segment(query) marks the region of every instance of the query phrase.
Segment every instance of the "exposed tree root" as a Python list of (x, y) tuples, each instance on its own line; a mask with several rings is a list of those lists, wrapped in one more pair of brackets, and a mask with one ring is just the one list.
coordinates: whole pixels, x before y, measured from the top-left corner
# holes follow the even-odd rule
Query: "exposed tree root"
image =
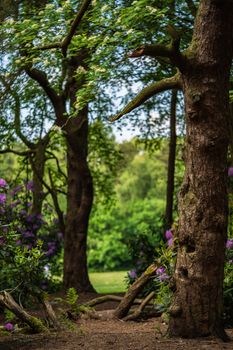
[(151, 264), (146, 270), (130, 287), (126, 293), (124, 297), (114, 312), (114, 316), (119, 319), (126, 317), (134, 301), (137, 296), (148, 282), (152, 276), (154, 276), (157, 269), (157, 265), (153, 264)]
[[(136, 298), (143, 288), (149, 282), (150, 278), (154, 276), (157, 269), (157, 265), (151, 264), (146, 270), (130, 287), (123, 297), (112, 295), (108, 295), (96, 298), (84, 304), (84, 306), (94, 307), (99, 304), (109, 301), (120, 301), (119, 305), (113, 310), (106, 310), (102, 311), (88, 310), (84, 311), (82, 317), (86, 318), (86, 317), (90, 318), (106, 320), (115, 318), (116, 319), (122, 319), (125, 321), (130, 320), (134, 320), (138, 319), (141, 315), (146, 306), (150, 303), (156, 293), (152, 292), (144, 299), (140, 299)], [(127, 315), (132, 305), (137, 304), (140, 306), (129, 315)], [(162, 314), (154, 310), (150, 310), (149, 314), (155, 316), (159, 316)]]
[[(156, 293), (152, 292), (144, 299), (140, 299), (136, 298), (140, 292), (150, 279), (155, 273), (158, 265), (152, 264), (146, 270), (130, 287), (123, 297), (112, 295), (108, 295), (96, 298), (82, 305), (85, 307), (80, 309), (81, 317), (105, 320), (116, 319), (123, 319), (124, 321), (135, 320), (142, 316), (147, 316), (147, 313), (151, 318), (151, 315), (158, 316), (162, 313), (155, 312), (154, 308), (148, 310), (148, 306)], [(32, 316), (28, 313), (19, 305), (16, 302), (10, 294), (5, 291), (0, 294), (0, 305), (14, 313), (17, 317), (29, 326), (35, 333), (44, 332), (49, 332), (49, 330), (40, 319)], [(51, 304), (40, 296), (37, 296), (38, 300), (43, 306), (50, 326), (57, 330), (61, 330), (62, 327), (56, 316)], [(114, 310), (97, 311), (89, 308), (108, 301), (115, 301), (120, 303)], [(138, 304), (140, 305), (129, 315), (127, 316), (131, 306)], [(145, 314), (144, 310), (147, 305), (147, 311)]]
[(50, 326), (57, 330), (61, 330), (63, 328), (58, 320), (54, 311), (51, 304), (46, 300), (45, 299), (42, 303), (43, 306), (45, 310), (47, 317), (49, 321)]
[[(104, 296), (98, 297), (84, 304), (86, 306), (93, 307), (97, 305), (105, 302), (112, 301), (120, 302), (125, 298), (123, 297), (112, 295), (108, 295)], [(138, 298), (133, 301), (133, 304), (141, 304), (143, 300), (144, 299), (138, 299)]]

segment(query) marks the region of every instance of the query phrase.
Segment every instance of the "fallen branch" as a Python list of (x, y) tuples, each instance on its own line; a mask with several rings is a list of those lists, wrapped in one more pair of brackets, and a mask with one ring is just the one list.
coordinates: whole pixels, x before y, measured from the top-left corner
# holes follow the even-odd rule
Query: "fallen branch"
[(13, 298), (8, 292), (4, 291), (4, 292), (0, 293), (0, 305), (4, 308), (6, 308), (12, 312), (21, 320), (25, 323), (29, 325), (29, 326), (35, 333), (48, 332), (49, 332), (48, 328), (42, 323), (42, 321), (37, 318), (32, 316), (26, 312), (23, 308), (18, 305)]
[(130, 287), (126, 293), (124, 297), (114, 312), (114, 317), (121, 319), (127, 316), (128, 312), (130, 309), (135, 299), (140, 292), (148, 282), (153, 275), (155, 275), (158, 266), (154, 264), (151, 264), (146, 270)]
[(134, 320), (138, 318), (142, 313), (142, 312), (148, 303), (154, 298), (155, 294), (155, 293), (153, 290), (142, 302), (136, 310), (131, 314), (123, 318), (124, 321)]

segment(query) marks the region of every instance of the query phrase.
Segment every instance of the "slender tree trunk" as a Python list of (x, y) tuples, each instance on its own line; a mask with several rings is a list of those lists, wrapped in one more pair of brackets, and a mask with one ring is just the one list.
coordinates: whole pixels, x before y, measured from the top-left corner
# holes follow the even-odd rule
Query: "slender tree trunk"
[(66, 136), (67, 142), (68, 189), (67, 206), (67, 212), (65, 236), (64, 259), (64, 284), (65, 288), (75, 287), (80, 292), (94, 291), (88, 276), (87, 263), (87, 241), (88, 223), (93, 201), (93, 188), (92, 177), (87, 163), (88, 145), (88, 119), (87, 117), (88, 111), (87, 106), (77, 118), (77, 122), (79, 122), (81, 117), (83, 120), (82, 125), (76, 130), (68, 132)]
[(49, 137), (47, 134), (43, 139), (39, 140), (37, 144), (35, 146), (35, 152), (33, 158), (30, 158), (31, 167), (33, 175), (33, 188), (32, 195), (33, 193), (32, 204), (31, 213), (35, 215), (41, 214), (42, 210), (42, 206), (44, 198), (43, 187), (44, 169), (45, 171), (46, 154), (45, 154), (49, 141)]
[(176, 292), (170, 310), (171, 317), (169, 327), (170, 335), (189, 337), (206, 336), (210, 334), (217, 334), (223, 338), (224, 332), (221, 323), (225, 245), (227, 236), (227, 161), (229, 104), (228, 99), (229, 77), (232, 55), (233, 29), (233, 1), (203, 0), (200, 4), (195, 24), (193, 38), (189, 53), (187, 66), (182, 74), (185, 99), (185, 109), (187, 126), (185, 163), (186, 167), (185, 178), (179, 196), (179, 208), (178, 253), (174, 277), (176, 282)]
[[(68, 183), (67, 212), (64, 248), (64, 288), (74, 287), (80, 292), (93, 292), (95, 291), (90, 282), (88, 274), (87, 261), (87, 240), (89, 216), (92, 208), (93, 200), (93, 182), (87, 159), (88, 153), (88, 104), (84, 108), (78, 112), (75, 117), (68, 120), (66, 131), (67, 149), (67, 165)], [(66, 88), (71, 107), (75, 112), (77, 100), (77, 92), (85, 83), (85, 73), (77, 81), (77, 69), (81, 67), (84, 72), (88, 69), (86, 62), (88, 55), (87, 50), (82, 50), (69, 60), (68, 74), (69, 82)]]
[(167, 229), (171, 228), (173, 221), (173, 207), (174, 185), (175, 164), (176, 154), (176, 137), (177, 139), (176, 132), (176, 114), (177, 94), (177, 90), (172, 90), (171, 98), (170, 111), (170, 134), (169, 151), (168, 164), (167, 183), (166, 204), (165, 217), (165, 221), (166, 229)]

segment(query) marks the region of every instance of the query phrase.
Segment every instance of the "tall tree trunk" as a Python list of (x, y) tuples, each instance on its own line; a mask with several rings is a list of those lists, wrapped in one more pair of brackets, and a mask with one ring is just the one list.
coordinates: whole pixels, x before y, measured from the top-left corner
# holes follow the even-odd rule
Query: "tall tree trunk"
[(185, 109), (187, 126), (186, 139), (186, 153), (185, 157), (186, 169), (184, 180), (179, 196), (179, 208), (178, 253), (174, 277), (176, 284), (176, 292), (170, 310), (171, 317), (169, 327), (170, 335), (189, 337), (205, 336), (216, 333), (224, 337), (224, 333), (221, 323), (225, 245), (227, 236), (227, 161), (229, 104), (228, 100), (229, 76), (232, 57), (233, 27), (233, 1), (204, 0), (200, 2), (194, 29), (194, 33), (186, 67), (182, 73), (183, 85), (185, 97)]
[(165, 221), (166, 229), (167, 229), (171, 228), (173, 221), (173, 207), (174, 185), (175, 164), (176, 154), (176, 137), (177, 139), (176, 132), (176, 114), (177, 94), (177, 90), (172, 90), (171, 96), (170, 113), (170, 130), (169, 153), (168, 162), (167, 185), (166, 202), (165, 217)]
[(81, 128), (80, 126), (72, 132), (71, 130), (66, 134), (67, 144), (67, 154), (68, 184), (67, 212), (65, 236), (64, 259), (64, 287), (67, 288), (74, 287), (80, 292), (87, 292), (94, 291), (88, 276), (87, 263), (87, 241), (88, 223), (93, 201), (93, 188), (92, 177), (87, 163), (88, 145), (88, 108), (86, 107), (77, 118), (77, 123), (79, 123), (81, 117), (82, 119)]
[[(67, 164), (68, 184), (67, 207), (67, 212), (64, 248), (64, 288), (74, 287), (80, 292), (93, 292), (95, 291), (90, 282), (88, 274), (87, 261), (87, 240), (89, 216), (92, 208), (93, 200), (93, 182), (87, 159), (88, 155), (88, 104), (76, 114), (75, 118), (69, 118), (66, 129), (67, 151)], [(77, 96), (77, 92), (85, 83), (85, 74), (81, 75), (77, 80), (77, 69), (81, 67), (84, 73), (88, 68), (86, 61), (88, 54), (87, 50), (83, 49), (69, 60), (68, 73), (68, 84), (66, 88), (68, 98), (70, 102), (71, 109), (76, 110)]]

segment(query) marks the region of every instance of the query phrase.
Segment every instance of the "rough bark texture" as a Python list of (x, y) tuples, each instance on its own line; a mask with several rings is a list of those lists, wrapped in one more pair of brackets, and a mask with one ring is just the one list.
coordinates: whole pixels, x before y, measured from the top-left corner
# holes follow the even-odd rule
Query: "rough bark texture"
[(166, 202), (165, 219), (165, 224), (167, 229), (171, 228), (173, 221), (173, 206), (174, 184), (175, 165), (176, 153), (176, 112), (177, 94), (177, 90), (172, 90), (170, 109), (170, 131), (169, 154), (168, 162), (167, 185)]
[(170, 310), (171, 317), (169, 327), (171, 335), (189, 337), (206, 336), (210, 334), (217, 334), (223, 338), (224, 332), (221, 324), (222, 302), (222, 290), (224, 266), (224, 256), (227, 231), (227, 161), (229, 105), (228, 100), (229, 76), (232, 54), (233, 26), (233, 1), (204, 0), (200, 2), (195, 24), (192, 44), (190, 48), (186, 67), (182, 73), (187, 127), (185, 160), (186, 166), (185, 178), (179, 196), (179, 208), (178, 253), (174, 277), (176, 282), (176, 290), (174, 300)]

